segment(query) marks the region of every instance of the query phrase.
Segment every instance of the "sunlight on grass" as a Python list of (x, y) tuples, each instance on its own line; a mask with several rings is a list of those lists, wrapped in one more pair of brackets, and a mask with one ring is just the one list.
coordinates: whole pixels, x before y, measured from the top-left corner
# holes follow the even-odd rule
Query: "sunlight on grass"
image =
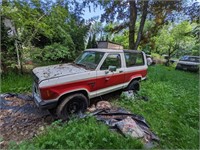
[(149, 99), (148, 103), (140, 99), (133, 101), (121, 99), (115, 103), (130, 110), (135, 113), (143, 115), (150, 124), (153, 130), (157, 133), (161, 140), (160, 146), (163, 148), (185, 148), (190, 149), (192, 148), (197, 149), (199, 146), (199, 132), (198, 134), (199, 126), (199, 99), (198, 94), (199, 88), (198, 86), (199, 80), (198, 74), (195, 74), (187, 72), (177, 71), (170, 68), (159, 66), (154, 67), (149, 67), (149, 76), (147, 81), (142, 82), (141, 90), (138, 95), (147, 96)]

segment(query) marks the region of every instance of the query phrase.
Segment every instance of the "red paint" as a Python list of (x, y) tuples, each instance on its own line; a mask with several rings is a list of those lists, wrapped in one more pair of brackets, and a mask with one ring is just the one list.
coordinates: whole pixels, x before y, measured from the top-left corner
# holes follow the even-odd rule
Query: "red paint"
[(139, 76), (145, 77), (147, 74), (147, 70), (141, 70), (139, 71), (126, 73), (125, 76), (125, 82), (129, 82), (130, 81), (136, 77), (141, 77)]
[[(69, 82), (61, 84), (55, 85), (56, 86), (51, 86), (40, 88), (40, 91), (42, 99), (45, 100), (55, 99), (66, 92), (75, 91), (78, 89), (85, 89), (89, 92), (91, 92), (102, 89), (108, 87), (113, 86), (131, 81), (134, 78), (140, 76), (145, 77), (147, 73), (147, 70), (142, 70), (138, 71), (125, 73), (119, 73), (110, 75), (100, 76), (102, 77), (93, 78), (82, 80), (75, 81), (73, 82)], [(90, 84), (92, 83), (96, 83), (94, 85)]]

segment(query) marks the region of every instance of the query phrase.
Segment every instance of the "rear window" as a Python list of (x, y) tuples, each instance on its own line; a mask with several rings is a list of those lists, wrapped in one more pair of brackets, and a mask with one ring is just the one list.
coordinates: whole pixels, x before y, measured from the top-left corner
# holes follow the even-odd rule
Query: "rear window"
[(140, 66), (144, 65), (144, 61), (143, 54), (141, 53), (131, 53), (125, 52), (124, 55), (125, 53), (126, 66), (129, 67)]

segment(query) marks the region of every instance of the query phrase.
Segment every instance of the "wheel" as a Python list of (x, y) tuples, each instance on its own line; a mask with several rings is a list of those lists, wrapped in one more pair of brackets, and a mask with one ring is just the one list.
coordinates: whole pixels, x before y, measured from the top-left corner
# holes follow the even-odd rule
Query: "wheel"
[(126, 90), (130, 91), (128, 90), (134, 90), (132, 91), (136, 92), (140, 90), (140, 84), (138, 80), (135, 80), (131, 82), (126, 89)]
[(87, 109), (88, 105), (88, 100), (83, 94), (79, 93), (78, 94), (74, 94), (67, 97), (58, 105), (57, 110), (57, 114), (58, 118), (60, 118), (62, 120), (68, 120), (71, 115), (73, 114), (77, 114), (81, 112), (83, 112)]

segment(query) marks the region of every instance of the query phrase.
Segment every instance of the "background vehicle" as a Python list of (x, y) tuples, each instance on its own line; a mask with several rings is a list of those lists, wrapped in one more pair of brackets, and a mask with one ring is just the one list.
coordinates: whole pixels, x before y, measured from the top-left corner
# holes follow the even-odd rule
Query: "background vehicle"
[(139, 90), (139, 81), (145, 79), (147, 74), (147, 65), (145, 53), (140, 51), (128, 50), (100, 49), (88, 49), (83, 52), (75, 61), (74, 63), (63, 64), (50, 66), (40, 67), (33, 69), (33, 73), (35, 79), (33, 91), (33, 96), (37, 106), (43, 108), (48, 109), (52, 112), (55, 112), (58, 117), (62, 119), (67, 119), (70, 114), (77, 113), (86, 109), (89, 104), (89, 100), (92, 98), (112, 92), (120, 89), (135, 90), (135, 91)]
[(176, 69), (183, 70), (191, 71), (196, 72), (200, 71), (199, 70), (200, 62), (200, 57), (198, 56), (184, 56), (181, 58), (180, 59), (177, 64)]

